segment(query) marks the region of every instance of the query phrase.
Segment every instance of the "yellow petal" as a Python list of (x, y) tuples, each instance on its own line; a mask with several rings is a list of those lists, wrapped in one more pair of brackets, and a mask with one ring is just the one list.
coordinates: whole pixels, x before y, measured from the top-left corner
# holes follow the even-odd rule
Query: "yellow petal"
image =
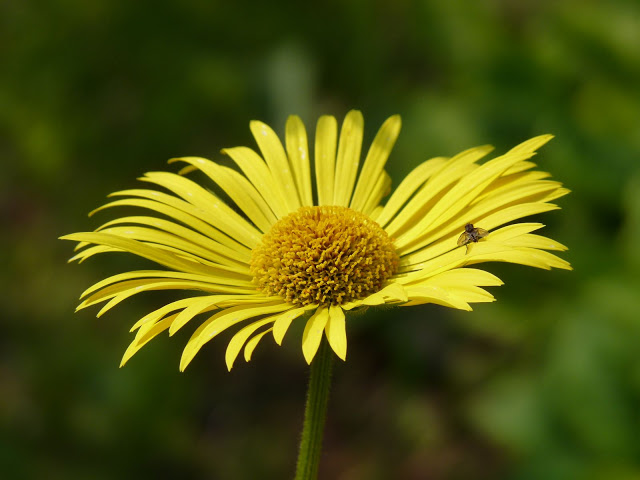
[(262, 232), (266, 232), (277, 219), (264, 199), (249, 180), (234, 170), (218, 165), (211, 161), (198, 157), (181, 157), (172, 159), (171, 158), (170, 163), (181, 161), (193, 166), (200, 170), (212, 180), (219, 185), (236, 204), (247, 216)]
[[(220, 257), (207, 248), (195, 243), (200, 241), (199, 235), (194, 232), (183, 232), (186, 236), (180, 236), (163, 231), (134, 225), (116, 226), (99, 229), (100, 233), (137, 241), (156, 249), (176, 254), (178, 257), (188, 259), (194, 262), (212, 267), (219, 274), (227, 275), (232, 278), (243, 278), (248, 281), (251, 277), (248, 268), (230, 267), (215, 261)], [(78, 253), (77, 257), (85, 256)], [(177, 228), (175, 233), (180, 232)]]
[(315, 148), (315, 164), (316, 180), (318, 196), (318, 205), (330, 205), (333, 200), (337, 134), (337, 123), (335, 118), (331, 116), (322, 116), (318, 121), (316, 129)]
[(272, 316), (262, 320), (248, 325), (235, 334), (230, 341), (227, 347), (225, 355), (225, 359), (228, 370), (231, 371), (236, 358), (242, 348), (251, 335), (257, 330), (263, 326), (274, 322), (276, 316)]
[(446, 287), (452, 287), (458, 285), (491, 286), (500, 286), (504, 284), (498, 277), (484, 270), (472, 268), (458, 268), (446, 271), (418, 283), (418, 284), (437, 284)]
[(436, 285), (423, 285), (413, 286), (414, 285), (405, 287), (410, 302), (404, 305), (414, 305), (426, 303), (432, 303), (444, 306), (468, 311), (472, 310), (468, 303), (458, 297), (451, 292)]
[(504, 172), (504, 175), (508, 175), (521, 172), (533, 168), (537, 166), (534, 162), (528, 161), (522, 161), (515, 164)]
[(237, 242), (217, 229), (206, 223), (205, 213), (189, 203), (176, 197), (152, 190), (134, 189), (114, 193), (109, 196), (122, 196), (129, 195), (142, 198), (130, 198), (113, 201), (93, 211), (90, 215), (104, 209), (119, 206), (133, 206), (148, 209), (165, 215), (189, 226), (220, 244), (220, 253), (249, 264), (251, 252), (247, 247)]
[(204, 274), (216, 274), (215, 268), (192, 261), (156, 247), (134, 240), (111, 234), (99, 232), (82, 232), (59, 237), (64, 240), (83, 241), (103, 245), (123, 250), (155, 262), (168, 268), (189, 273)]
[(302, 348), (304, 357), (308, 364), (310, 365), (319, 347), (323, 334), (323, 332), (329, 318), (329, 311), (325, 306), (320, 306), (307, 322), (303, 335)]
[(402, 284), (395, 283), (391, 283), (378, 292), (382, 296), (389, 301), (396, 302), (403, 302), (407, 301), (407, 294)]
[[(210, 282), (211, 278), (207, 275), (195, 274), (172, 271), (156, 270), (140, 270), (136, 271), (126, 272), (111, 276), (98, 282), (83, 292), (80, 298), (83, 298), (94, 292), (102, 289), (110, 285), (123, 282), (128, 280), (143, 279), (165, 279), (173, 281), (178, 280), (184, 280), (202, 283), (211, 283), (213, 289), (216, 284)], [(116, 290), (110, 293), (117, 293), (131, 286), (120, 287), (116, 287)], [(255, 294), (255, 290), (251, 293)]]
[(104, 231), (108, 228), (116, 225), (131, 224), (149, 226), (163, 231), (164, 233), (188, 240), (197, 246), (206, 249), (206, 258), (211, 261), (225, 266), (226, 270), (249, 275), (249, 268), (247, 262), (238, 261), (236, 252), (213, 240), (209, 237), (187, 228), (177, 223), (160, 218), (144, 216), (129, 216), (114, 219), (100, 226), (96, 231)]
[(362, 211), (370, 194), (371, 191), (378, 181), (401, 129), (401, 119), (399, 115), (394, 115), (385, 121), (376, 135), (365, 159), (362, 170), (359, 176), (350, 206), (354, 210)]
[(183, 352), (180, 365), (180, 370), (183, 371), (202, 347), (220, 333), (230, 327), (240, 322), (253, 317), (280, 312), (292, 308), (289, 304), (278, 301), (256, 306), (242, 306), (232, 307), (217, 313), (201, 324), (193, 334)]
[(516, 247), (524, 247), (544, 250), (565, 251), (569, 249), (565, 245), (543, 236), (531, 234), (524, 234), (517, 238), (504, 241), (505, 245)]
[(379, 206), (382, 199), (390, 193), (392, 180), (385, 170), (379, 176), (379, 177), (371, 192), (369, 197), (365, 203), (362, 212), (368, 215), (377, 207)]
[(254, 247), (258, 242), (262, 233), (244, 218), (211, 192), (201, 187), (196, 183), (184, 177), (166, 172), (149, 172), (139, 180), (156, 184), (168, 189), (201, 210), (206, 220), (231, 237), (250, 248)]
[(310, 162), (306, 130), (302, 121), (298, 116), (293, 115), (288, 118), (286, 125), (286, 142), (287, 154), (293, 170), (294, 176), (301, 201), (303, 206), (313, 206), (313, 200), (310, 169)]
[(222, 153), (232, 158), (255, 187), (273, 211), (277, 218), (281, 218), (289, 213), (289, 208), (285, 202), (283, 192), (279, 189), (279, 185), (274, 179), (269, 168), (265, 162), (256, 152), (249, 148), (245, 147), (223, 148)]
[(480, 146), (462, 152), (453, 157), (448, 161), (437, 171), (431, 177), (388, 225), (385, 229), (389, 235), (394, 236), (415, 224), (428, 213), (439, 197), (440, 193), (446, 191), (462, 177), (478, 168), (474, 163), (492, 151), (493, 147), (489, 146)]
[(364, 126), (364, 120), (362, 114), (358, 111), (352, 110), (346, 116), (341, 129), (336, 164), (333, 201), (333, 205), (344, 206), (348, 206), (352, 195), (359, 164), (362, 142)]
[(293, 320), (297, 318), (306, 312), (316, 307), (311, 305), (310, 306), (300, 307), (283, 313), (279, 315), (274, 324), (273, 331), (274, 339), (278, 345), (281, 345), (283, 338), (287, 331)]
[(245, 347), (244, 354), (245, 361), (248, 362), (250, 361), (253, 353), (259, 342), (265, 335), (271, 331), (271, 329), (262, 332), (258, 334), (252, 338), (248, 341)]
[(483, 219), (483, 228), (489, 230), (521, 218), (560, 209), (557, 205), (544, 203), (524, 203), (507, 207), (489, 215)]
[(97, 304), (112, 298), (114, 299), (103, 310), (100, 314), (101, 315), (116, 304), (135, 294), (147, 291), (172, 290), (195, 290), (213, 293), (224, 293), (239, 294), (248, 297), (256, 294), (253, 291), (236, 287), (203, 282), (197, 282), (185, 280), (155, 280), (144, 279), (121, 282), (107, 287), (89, 296), (81, 302), (77, 309), (78, 310)]
[(548, 252), (540, 250), (525, 247), (513, 249), (505, 246), (504, 252), (489, 254), (476, 254), (466, 264), (472, 264), (489, 261), (497, 261), (513, 263), (549, 270), (552, 268), (558, 268), (568, 270), (573, 270), (568, 262)]
[(198, 298), (180, 312), (172, 324), (169, 331), (169, 335), (172, 336), (187, 323), (193, 319), (196, 316), (207, 311), (217, 308), (217, 303), (221, 298), (225, 300), (226, 296), (209, 295), (211, 296), (207, 296)]
[(384, 296), (382, 295), (378, 292), (370, 295), (359, 301), (363, 305), (372, 306), (381, 305), (385, 304)]
[(525, 141), (513, 148), (507, 153), (512, 154), (519, 153), (529, 154), (533, 153), (544, 145), (555, 137), (550, 134), (545, 134), (538, 136), (534, 137)]
[(252, 306), (269, 303), (271, 299), (262, 295), (257, 295), (246, 295), (242, 297), (238, 295), (214, 295), (199, 298), (186, 308), (177, 316), (170, 329), (169, 334), (171, 336), (175, 334), (182, 327), (196, 316), (202, 313), (206, 313), (219, 308), (237, 307), (244, 306), (242, 307)]
[(273, 179), (277, 184), (280, 191), (283, 193), (284, 201), (290, 211), (295, 211), (301, 206), (297, 188), (290, 168), (287, 156), (281, 143), (274, 131), (267, 125), (258, 121), (251, 121), (250, 128), (266, 162), (272, 175)]
[(517, 154), (507, 154), (489, 161), (463, 177), (447, 192), (437, 202), (422, 219), (406, 232), (398, 237), (396, 244), (399, 249), (415, 240), (416, 237), (431, 228), (436, 228), (459, 213), (494, 180), (500, 176), (505, 170), (533, 153), (524, 152)]
[(396, 215), (399, 210), (414, 194), (433, 174), (441, 168), (447, 159), (444, 157), (436, 157), (424, 162), (407, 175), (393, 193), (380, 214), (375, 220), (383, 227)]
[(179, 310), (185, 308), (191, 304), (195, 299), (193, 298), (188, 298), (175, 301), (170, 303), (162, 307), (151, 312), (140, 319), (130, 330), (130, 333), (138, 329), (142, 326), (148, 323), (154, 323), (168, 314), (176, 310)]
[(156, 323), (148, 330), (144, 332), (144, 334), (135, 338), (126, 350), (120, 363), (120, 367), (124, 366), (132, 356), (136, 353), (145, 345), (156, 336), (164, 331), (168, 328), (176, 315), (172, 315)]
[(329, 318), (325, 327), (326, 335), (330, 345), (337, 356), (343, 360), (346, 360), (347, 344), (345, 318), (345, 314), (341, 307), (333, 305), (329, 307)]
[(559, 182), (544, 180), (551, 175), (548, 172), (537, 171), (523, 172), (512, 174), (506, 174), (506, 170), (501, 176), (496, 179), (469, 204), (471, 205), (483, 201), (485, 198), (493, 196), (504, 191), (517, 190), (523, 187), (533, 185), (544, 184), (548, 181), (556, 187), (561, 185)]
[[(495, 300), (490, 293), (479, 287), (482, 286), (499, 286), (504, 283), (497, 277), (483, 270), (468, 268), (455, 268), (405, 286), (405, 289), (413, 292), (413, 298), (426, 298), (418, 296), (417, 292), (426, 293), (422, 290), (412, 290), (412, 287), (434, 287), (444, 290), (450, 297), (437, 297), (441, 300), (456, 304), (466, 308), (468, 303), (483, 302), (491, 302)], [(429, 294), (434, 292), (427, 291)]]

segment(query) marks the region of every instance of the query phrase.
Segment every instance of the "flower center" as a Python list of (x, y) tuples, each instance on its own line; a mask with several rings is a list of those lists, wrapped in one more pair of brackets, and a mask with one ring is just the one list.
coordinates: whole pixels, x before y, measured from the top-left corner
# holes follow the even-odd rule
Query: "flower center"
[(365, 297), (380, 290), (386, 282), (397, 270), (399, 258), (387, 233), (374, 221), (367, 216), (350, 208), (337, 206), (314, 206), (301, 208), (278, 221), (262, 238), (260, 243), (252, 252), (250, 269), (260, 290), (270, 295), (279, 295), (288, 302), (297, 305), (319, 304), (328, 305), (338, 305)]

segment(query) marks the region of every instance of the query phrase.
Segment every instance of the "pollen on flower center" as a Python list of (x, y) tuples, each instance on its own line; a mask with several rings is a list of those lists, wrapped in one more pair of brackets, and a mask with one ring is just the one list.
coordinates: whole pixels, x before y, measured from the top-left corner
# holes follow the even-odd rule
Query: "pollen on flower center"
[(262, 238), (260, 244), (253, 250), (251, 260), (251, 271), (260, 290), (270, 295), (278, 295), (294, 305), (322, 304), (327, 305), (338, 305), (367, 296), (380, 290), (388, 279), (396, 272), (399, 258), (387, 233), (374, 221), (367, 216), (350, 208), (337, 206), (303, 207), (278, 221)]

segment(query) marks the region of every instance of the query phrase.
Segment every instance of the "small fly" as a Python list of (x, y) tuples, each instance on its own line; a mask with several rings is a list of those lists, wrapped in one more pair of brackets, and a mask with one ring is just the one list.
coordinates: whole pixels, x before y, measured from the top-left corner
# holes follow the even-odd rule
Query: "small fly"
[(481, 228), (475, 228), (472, 223), (465, 224), (465, 230), (458, 239), (457, 244), (458, 246), (462, 246), (466, 245), (467, 249), (466, 248), (465, 256), (468, 252), (471, 242), (476, 243), (482, 238), (486, 237), (490, 233), (486, 230)]

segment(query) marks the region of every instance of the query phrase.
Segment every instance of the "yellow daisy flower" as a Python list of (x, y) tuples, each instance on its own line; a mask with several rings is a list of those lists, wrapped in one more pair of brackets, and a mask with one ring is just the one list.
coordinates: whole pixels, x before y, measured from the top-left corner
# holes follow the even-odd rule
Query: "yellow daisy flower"
[[(305, 127), (297, 115), (287, 119), (284, 147), (270, 126), (256, 120), (249, 124), (260, 153), (244, 146), (222, 150), (238, 165), (239, 171), (196, 156), (170, 160), (187, 164), (179, 173), (149, 172), (141, 180), (167, 190), (135, 189), (112, 193), (117, 199), (96, 210), (120, 206), (138, 207), (155, 215), (128, 216), (109, 221), (93, 232), (75, 233), (61, 238), (78, 242), (79, 252), (71, 260), (82, 261), (98, 253), (126, 251), (155, 262), (166, 269), (134, 271), (108, 277), (85, 291), (78, 309), (105, 302), (98, 317), (128, 297), (144, 291), (175, 289), (199, 293), (170, 303), (144, 316), (131, 328), (137, 334), (123, 357), (122, 365), (152, 338), (165, 331), (172, 335), (199, 314), (212, 313), (196, 329), (183, 352), (179, 370), (184, 370), (203, 346), (226, 329), (241, 326), (227, 346), (226, 361), (229, 370), (243, 348), (247, 362), (261, 339), (270, 332), (279, 345), (294, 319), (307, 319), (302, 340), (303, 356), (311, 364), (324, 335), (336, 355), (345, 360), (347, 351), (345, 312), (364, 306), (387, 304), (407, 306), (431, 303), (471, 311), (470, 303), (495, 300), (483, 287), (502, 285), (500, 278), (470, 265), (492, 261), (509, 262), (547, 269), (554, 268), (571, 269), (569, 263), (548, 252), (567, 250), (562, 244), (533, 233), (544, 225), (537, 223), (512, 223), (520, 218), (560, 208), (550, 202), (570, 192), (543, 172), (535, 170), (530, 158), (553, 136), (537, 136), (484, 163), (478, 162), (492, 151), (491, 146), (474, 147), (450, 158), (436, 157), (421, 164), (404, 179), (385, 204), (381, 200), (390, 192), (391, 180), (384, 167), (401, 128), (400, 116), (392, 116), (383, 123), (361, 165), (364, 119), (359, 111), (349, 111), (339, 132), (335, 117), (323, 115), (317, 123), (312, 165)], [(183, 175), (199, 169), (230, 199), (231, 204)]]

